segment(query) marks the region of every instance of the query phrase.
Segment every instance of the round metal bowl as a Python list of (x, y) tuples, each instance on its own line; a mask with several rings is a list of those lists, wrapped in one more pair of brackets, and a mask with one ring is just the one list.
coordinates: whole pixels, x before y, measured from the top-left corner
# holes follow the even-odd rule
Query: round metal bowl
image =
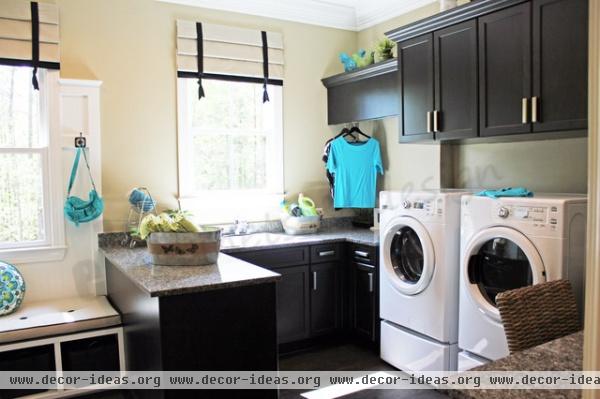
[(221, 229), (219, 228), (208, 227), (197, 233), (170, 233), (161, 232), (151, 233), (147, 240), (147, 247), (152, 259), (152, 263), (156, 265), (173, 266), (209, 265), (217, 262), (220, 247)]

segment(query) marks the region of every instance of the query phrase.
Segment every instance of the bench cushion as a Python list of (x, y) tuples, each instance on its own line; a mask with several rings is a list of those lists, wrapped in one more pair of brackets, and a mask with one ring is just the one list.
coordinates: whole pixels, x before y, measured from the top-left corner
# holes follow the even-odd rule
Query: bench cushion
[(121, 317), (110, 304), (105, 296), (95, 296), (93, 297), (79, 297), (29, 303), (25, 303), (15, 312), (9, 315), (0, 317), (0, 343), (4, 344), (19, 341), (35, 339), (96, 329), (121, 325)]

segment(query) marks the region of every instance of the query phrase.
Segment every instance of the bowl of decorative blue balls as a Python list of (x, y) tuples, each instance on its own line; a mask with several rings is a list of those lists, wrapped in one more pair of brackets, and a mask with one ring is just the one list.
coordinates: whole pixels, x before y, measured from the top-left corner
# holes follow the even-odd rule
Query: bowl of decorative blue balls
[(25, 282), (21, 274), (16, 267), (5, 262), (0, 261), (0, 316), (7, 315), (17, 310), (21, 304), (24, 298), (26, 287)]

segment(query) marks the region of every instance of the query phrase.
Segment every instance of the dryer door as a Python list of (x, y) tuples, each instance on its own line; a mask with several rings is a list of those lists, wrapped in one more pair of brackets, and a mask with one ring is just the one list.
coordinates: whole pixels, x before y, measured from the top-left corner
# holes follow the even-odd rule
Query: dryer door
[(382, 255), (385, 277), (400, 293), (408, 295), (415, 295), (423, 291), (430, 284), (435, 265), (435, 259), (433, 247), (430, 236), (424, 226), (414, 218), (403, 216), (391, 220), (386, 226), (383, 236)]
[(497, 294), (504, 291), (540, 283), (546, 281), (544, 265), (538, 251), (528, 238), (516, 230), (505, 227), (493, 227), (481, 231), (471, 239), (463, 252), (461, 262), (462, 276), (467, 295), (481, 311), (496, 321), (500, 321), (500, 315), (495, 300)]

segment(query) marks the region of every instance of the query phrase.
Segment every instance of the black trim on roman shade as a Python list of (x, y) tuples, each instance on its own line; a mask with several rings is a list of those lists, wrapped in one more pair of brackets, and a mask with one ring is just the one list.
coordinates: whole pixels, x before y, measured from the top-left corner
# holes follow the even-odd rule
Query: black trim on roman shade
[[(204, 80), (218, 80), (235, 82), (239, 82), (264, 84), (265, 82), (264, 78), (244, 77), (245, 76), (227, 75), (204, 73), (202, 76)], [(177, 78), (197, 78), (197, 73), (193, 72), (177, 71)], [(283, 86), (283, 80), (277, 79), (268, 79), (267, 83), (268, 85)]]
[(37, 2), (30, 2), (31, 16), (31, 23), (32, 63), (33, 68), (32, 77), (32, 83), (35, 90), (39, 90), (39, 85), (37, 77), (37, 71), (39, 64), (39, 59), (40, 55), (39, 48), (39, 11)]
[(269, 98), (267, 89), (267, 85), (269, 78), (269, 70), (268, 53), (268, 49), (267, 34), (265, 31), (261, 31), (262, 48), (263, 58), (263, 72), (264, 76), (263, 91), (263, 103), (269, 101)]
[[(10, 66), (25, 67), (33, 67), (33, 61), (31, 60), (12, 59), (8, 58), (0, 58), (0, 65)], [(47, 69), (60, 70), (60, 63), (55, 62), (39, 61), (37, 66), (40, 68)]]
[(202, 23), (198, 22), (196, 23), (197, 41), (196, 45), (197, 47), (197, 67), (198, 71), (197, 74), (198, 81), (199, 99), (205, 97), (204, 90), (202, 84), (203, 70), (204, 72), (203, 63), (204, 56), (203, 45), (203, 36)]

